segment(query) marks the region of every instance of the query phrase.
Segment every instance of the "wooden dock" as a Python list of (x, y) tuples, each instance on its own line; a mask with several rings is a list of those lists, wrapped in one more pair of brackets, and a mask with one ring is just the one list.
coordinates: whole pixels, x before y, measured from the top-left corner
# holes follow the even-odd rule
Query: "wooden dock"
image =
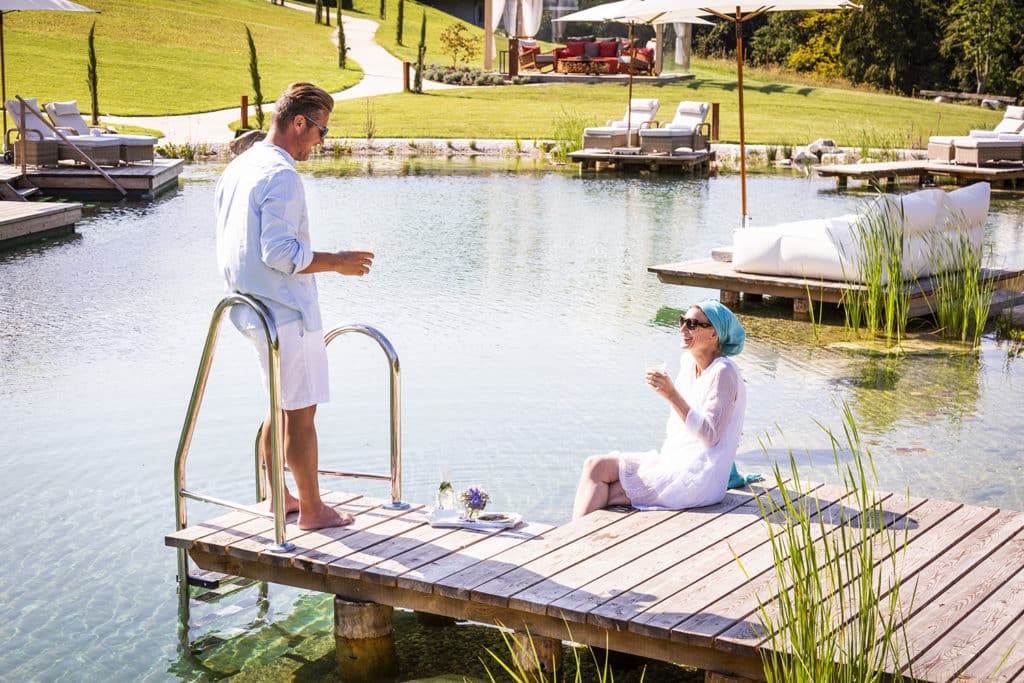
[(715, 153), (711, 150), (681, 154), (619, 154), (590, 150), (571, 152), (568, 156), (572, 161), (580, 162), (580, 171), (592, 171), (596, 172), (604, 170), (639, 171), (659, 172), (666, 171), (688, 174), (706, 174), (710, 172), (711, 163), (715, 158)]
[[(600, 511), (559, 527), (527, 523), (516, 529), (487, 532), (430, 527), (422, 505), (405, 510), (384, 509), (381, 501), (352, 494), (329, 493), (329, 504), (357, 515), (353, 526), (304, 533), (289, 524), (286, 533), (297, 549), (285, 555), (267, 552), (273, 540), (272, 521), (237, 511), (165, 536), (166, 545), (186, 549), (195, 563), (203, 569), (334, 594), (348, 600), (365, 601), (513, 628), (536, 636), (580, 642), (747, 679), (763, 680), (760, 652), (770, 646), (758, 624), (758, 599), (779, 594), (767, 524), (762, 518), (753, 492), (731, 492), (716, 506), (684, 511)], [(888, 527), (874, 537), (883, 549), (882, 534), (909, 540), (896, 568), (905, 587), (906, 631), (915, 679), (922, 681), (972, 680), (1013, 681), (1024, 675), (1024, 514), (897, 495), (879, 494)], [(809, 484), (804, 494), (821, 509), (822, 533), (835, 533), (841, 508), (850, 520), (850, 501), (844, 488)], [(766, 486), (756, 494), (778, 496), (778, 491)]]
[(979, 181), (989, 182), (995, 188), (1003, 188), (1007, 189), (1024, 188), (1024, 165), (1019, 162), (983, 166), (943, 163), (926, 160), (906, 160), (900, 161), (859, 164), (827, 165), (815, 167), (819, 176), (836, 178), (839, 187), (846, 187), (850, 179), (865, 183), (889, 187), (904, 178), (914, 178), (914, 184), (921, 185), (931, 183), (937, 177), (948, 177), (959, 183), (969, 183)]
[[(57, 167), (28, 167), (25, 177), (45, 194), (78, 199), (121, 199), (121, 194), (102, 175), (90, 167), (81, 165), (77, 166), (63, 164)], [(102, 169), (127, 190), (129, 198), (150, 199), (170, 189), (175, 188), (185, 162), (180, 159), (157, 159), (152, 163), (140, 163)]]
[(73, 231), (75, 223), (82, 218), (82, 205), (77, 203), (56, 203), (21, 201), (0, 201), (0, 248), (9, 248), (34, 239), (69, 233)]
[[(648, 271), (657, 275), (660, 281), (667, 284), (684, 285), (719, 290), (722, 302), (736, 302), (740, 295), (773, 296), (792, 300), (794, 317), (807, 317), (809, 310), (809, 302), (840, 304), (849, 297), (849, 292), (866, 290), (866, 286), (836, 281), (735, 272), (727, 259), (732, 255), (725, 250), (719, 250), (719, 258), (649, 266)], [(936, 282), (930, 277), (902, 284), (910, 293), (909, 315), (913, 317), (931, 314), (933, 307), (929, 298), (935, 290)], [(996, 290), (1008, 292), (1024, 292), (1024, 269), (982, 268), (981, 281), (994, 283)], [(1000, 295), (997, 291), (990, 310), (995, 313), (1012, 304), (1013, 297)]]

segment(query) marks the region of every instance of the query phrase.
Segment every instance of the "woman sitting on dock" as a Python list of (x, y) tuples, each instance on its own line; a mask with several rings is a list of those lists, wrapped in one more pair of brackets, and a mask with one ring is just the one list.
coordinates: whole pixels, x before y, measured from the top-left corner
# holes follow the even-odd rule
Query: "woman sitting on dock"
[(647, 371), (646, 382), (671, 405), (665, 440), (660, 450), (641, 453), (613, 453), (589, 457), (585, 462), (576, 494), (573, 511), (574, 519), (610, 505), (630, 505), (639, 509), (681, 509), (716, 504), (724, 497), (742, 429), (745, 409), (745, 388), (738, 366), (726, 356), (738, 354), (743, 347), (746, 332), (733, 313), (718, 301), (706, 301), (690, 307), (680, 319), (683, 354), (682, 366), (675, 383), (664, 371)]

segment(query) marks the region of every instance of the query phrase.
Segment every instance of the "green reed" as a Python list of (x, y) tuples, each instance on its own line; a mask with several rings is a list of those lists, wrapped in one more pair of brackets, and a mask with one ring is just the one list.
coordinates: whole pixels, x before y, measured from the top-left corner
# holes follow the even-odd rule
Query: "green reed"
[(560, 113), (555, 119), (553, 126), (554, 130), (554, 139), (556, 144), (552, 151), (554, 158), (560, 161), (566, 161), (568, 154), (582, 148), (582, 139), (584, 130), (587, 126), (592, 124), (588, 117), (579, 111), (563, 107)]
[(983, 280), (984, 251), (972, 243), (968, 230), (956, 230), (951, 237), (948, 233), (937, 234), (929, 242), (929, 262), (934, 273), (932, 277), (933, 289), (927, 300), (940, 334), (943, 338), (977, 346), (986, 325), (995, 291), (993, 282)]
[[(515, 683), (539, 683), (549, 681), (565, 681), (565, 671), (556, 671), (553, 663), (548, 672), (543, 670), (542, 663), (532, 636), (528, 632), (525, 636), (529, 644), (529, 650), (521, 655), (516, 643), (516, 637), (502, 629), (501, 633), (506, 652), (500, 655), (489, 648), (484, 649), (498, 667), (497, 671), (502, 672)], [(608, 661), (610, 651), (605, 648), (602, 662), (592, 647), (586, 646), (595, 665), (594, 683), (614, 683), (615, 678)], [(579, 647), (571, 647), (575, 668), (574, 683), (583, 683), (583, 670)], [(487, 661), (481, 660), (491, 683), (496, 683), (498, 679), (489, 667)], [(639, 683), (643, 683), (646, 667), (640, 674)], [(567, 633), (571, 640), (571, 633), (566, 625)]]
[(856, 277), (846, 277), (848, 288), (844, 295), (845, 321), (848, 330), (859, 335), (862, 321), (870, 337), (875, 337), (882, 333), (888, 344), (899, 345), (904, 338), (909, 317), (910, 292), (903, 282), (904, 241), (902, 231), (905, 216), (902, 198), (897, 206), (883, 194), (873, 205), (859, 215), (853, 229), (853, 244), (856, 250), (852, 265), (855, 270)]
[(903, 681), (901, 670), (909, 664), (903, 618), (911, 609), (904, 609), (899, 565), (907, 542), (907, 527), (891, 514), (886, 515), (868, 480), (878, 481), (870, 452), (863, 446), (850, 407), (844, 406), (844, 435), (853, 459), (845, 465), (839, 462), (839, 440), (823, 426), (832, 443), (835, 462), (846, 492), (837, 511), (823, 510), (815, 496), (800, 496), (801, 482), (793, 451), (789, 451), (790, 470), (787, 482), (777, 461), (773, 470), (780, 500), (764, 495), (757, 500), (769, 529), (775, 574), (782, 589), (774, 600), (760, 605), (759, 620), (768, 638), (768, 647), (761, 649), (766, 681), (791, 683)]

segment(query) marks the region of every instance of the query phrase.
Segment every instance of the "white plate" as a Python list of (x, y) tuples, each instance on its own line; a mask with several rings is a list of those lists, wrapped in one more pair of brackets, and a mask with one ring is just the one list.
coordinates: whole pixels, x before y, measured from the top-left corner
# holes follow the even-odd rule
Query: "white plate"
[(522, 520), (518, 513), (506, 512), (483, 512), (476, 520), (470, 520), (463, 517), (460, 512), (452, 510), (433, 510), (428, 516), (429, 523), (434, 527), (454, 527), (476, 529), (501, 529), (512, 528), (520, 524)]

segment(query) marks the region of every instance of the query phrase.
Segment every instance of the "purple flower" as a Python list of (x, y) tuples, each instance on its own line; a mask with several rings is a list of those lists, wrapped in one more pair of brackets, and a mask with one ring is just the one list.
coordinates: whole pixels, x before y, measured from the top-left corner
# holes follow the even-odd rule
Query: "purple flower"
[(460, 494), (460, 500), (465, 506), (471, 509), (483, 509), (489, 501), (489, 496), (487, 492), (481, 488), (476, 486), (471, 486)]

